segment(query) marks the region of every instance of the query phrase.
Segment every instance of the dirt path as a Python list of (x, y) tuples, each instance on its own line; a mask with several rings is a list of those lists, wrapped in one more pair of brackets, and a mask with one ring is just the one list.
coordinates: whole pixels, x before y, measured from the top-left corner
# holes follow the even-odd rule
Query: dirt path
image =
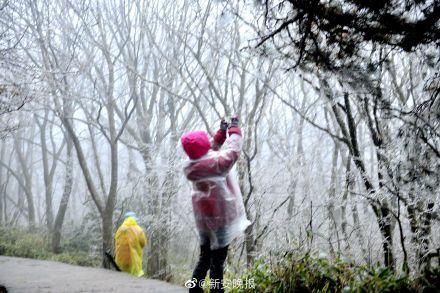
[(156, 293), (157, 292), (187, 292), (188, 289), (160, 281), (142, 278), (137, 278), (128, 274), (97, 268), (93, 268), (76, 266), (55, 262), (30, 259), (0, 256), (0, 285), (5, 286), (9, 293), (21, 292), (25, 293), (38, 292), (119, 292), (123, 293), (150, 292)]

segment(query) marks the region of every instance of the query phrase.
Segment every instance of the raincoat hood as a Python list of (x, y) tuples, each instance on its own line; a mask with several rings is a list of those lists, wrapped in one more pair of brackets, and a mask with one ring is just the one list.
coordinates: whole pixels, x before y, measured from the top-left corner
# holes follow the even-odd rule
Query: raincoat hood
[(133, 226), (137, 225), (137, 222), (135, 218), (133, 217), (129, 217), (125, 219), (123, 223), (125, 225), (129, 226)]
[(203, 131), (195, 131), (184, 134), (181, 139), (182, 146), (184, 150), (191, 160), (197, 159), (208, 153), (211, 147), (211, 144), (207, 133)]

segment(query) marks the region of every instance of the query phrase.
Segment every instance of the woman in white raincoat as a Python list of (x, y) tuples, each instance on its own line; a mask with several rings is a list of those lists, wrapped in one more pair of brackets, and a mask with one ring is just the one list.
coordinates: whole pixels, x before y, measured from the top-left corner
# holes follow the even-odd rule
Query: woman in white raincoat
[[(202, 292), (201, 283), (205, 278), (209, 268), (210, 274), (210, 284), (211, 292), (222, 292), (224, 262), (226, 258), (228, 246), (234, 238), (242, 234), (250, 223), (247, 219), (241, 193), (238, 184), (237, 175), (232, 169), (241, 152), (243, 142), (240, 129), (238, 125), (238, 118), (234, 117), (228, 130), (228, 125), (223, 119), (219, 129), (211, 142), (206, 132), (200, 131), (191, 132), (182, 136), (181, 140), (183, 148), (190, 159), (184, 167), (184, 172), (188, 180), (192, 181), (192, 198), (193, 210), (197, 227), (200, 235), (200, 255), (198, 263), (193, 273), (190, 292)], [(225, 136), (229, 132), (229, 138)]]

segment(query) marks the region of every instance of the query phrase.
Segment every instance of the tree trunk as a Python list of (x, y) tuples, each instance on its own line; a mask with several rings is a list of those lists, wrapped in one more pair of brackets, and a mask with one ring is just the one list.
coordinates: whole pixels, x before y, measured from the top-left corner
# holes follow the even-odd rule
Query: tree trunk
[(341, 154), (342, 160), (345, 165), (346, 170), (344, 191), (342, 200), (341, 209), (341, 229), (344, 236), (345, 242), (345, 250), (349, 252), (350, 248), (349, 235), (347, 230), (348, 226), (347, 218), (346, 213), (348, 196), (353, 185), (352, 183), (353, 179), (351, 172), (351, 156), (345, 156), (342, 152)]
[(394, 271), (395, 267), (395, 263), (393, 253), (393, 244), (392, 231), (391, 214), (389, 211), (389, 207), (386, 203), (382, 203), (380, 207), (380, 215), (377, 219), (382, 236), (383, 240), (382, 244), (384, 253), (384, 259), (385, 265), (393, 271)]
[(329, 223), (329, 235), (328, 240), (329, 238), (330, 251), (334, 258), (335, 252), (332, 243), (332, 236), (335, 235), (337, 239), (338, 253), (339, 254), (341, 250), (340, 247), (340, 242), (337, 222), (335, 218), (335, 208), (334, 203), (336, 195), (336, 187), (337, 167), (339, 148), (338, 144), (335, 141), (334, 148), (332, 159), (331, 177), (329, 189), (328, 195), (329, 193), (329, 202), (327, 206), (328, 217)]
[[(35, 117), (35, 121), (39, 127), (40, 133), (40, 137), (42, 157), (43, 169), (45, 189), (45, 204), (46, 226), (50, 234), (53, 227), (53, 220), (52, 197), (52, 192), (53, 194), (52, 185), (52, 178), (50, 175), (49, 165), (48, 158), (48, 152), (46, 140), (46, 130), (48, 119), (48, 112), (46, 109), (44, 120), (42, 124), (39, 123), (38, 118)], [(53, 157), (53, 159), (54, 160), (57, 158)]]
[[(288, 189), (289, 195), (289, 201), (287, 209), (288, 214), (290, 219), (292, 217), (295, 204), (296, 190), (298, 183), (298, 179), (302, 173), (303, 163), (303, 159), (304, 155), (302, 142), (303, 138), (304, 117), (300, 117), (299, 126), (297, 132), (297, 145), (295, 159), (294, 157), (293, 171), (292, 173), (294, 174), (291, 179)], [(304, 97), (301, 109), (305, 110), (306, 100)]]
[[(349, 149), (355, 165), (359, 172), (367, 194), (369, 203), (372, 208), (376, 218), (382, 238), (382, 243), (384, 263), (387, 267), (394, 271), (394, 262), (392, 242), (392, 227), (390, 210), (386, 201), (381, 202), (373, 197), (377, 191), (367, 174), (364, 162), (361, 157), (358, 140), (356, 125), (351, 108), (349, 97), (348, 93), (344, 93), (344, 103), (345, 107), (346, 123), (342, 119), (339, 108), (333, 103), (332, 98), (328, 92), (327, 97), (331, 103), (331, 107), (346, 143)], [(324, 80), (323, 82), (324, 86), (328, 87)]]
[(147, 204), (148, 212), (152, 219), (150, 226), (151, 232), (149, 242), (149, 248), (147, 262), (147, 273), (149, 277), (161, 279), (161, 242), (162, 238), (161, 233), (162, 225), (162, 221), (159, 210), (162, 195), (159, 189), (159, 179), (152, 168), (153, 161), (150, 154), (151, 149), (145, 151), (143, 154), (146, 170), (146, 174), (148, 177), (147, 181), (146, 192), (150, 197)]
[[(118, 139), (116, 131), (116, 124), (114, 114), (113, 101), (112, 97), (113, 91), (112, 87), (113, 85), (113, 66), (109, 70), (110, 77), (109, 78), (109, 84), (111, 84), (109, 90), (107, 107), (110, 139), (111, 163), (111, 175), (109, 191), (105, 205), (104, 213), (102, 214), (103, 232), (103, 252), (109, 251), (113, 251), (113, 239), (112, 235), (113, 223), (113, 215), (117, 200), (118, 174), (119, 165), (118, 154)], [(103, 257), (103, 268), (110, 268), (107, 258)]]
[(246, 259), (247, 267), (250, 268), (253, 264), (253, 263), (255, 256), (254, 236), (254, 233), (253, 224), (252, 224), (246, 229), (245, 234), (246, 254)]
[(14, 146), (16, 149), (17, 157), (23, 173), (24, 179), (24, 183), (23, 190), (25, 194), (27, 202), (28, 218), (29, 230), (33, 230), (36, 227), (35, 209), (32, 190), (32, 182), (31, 173), (32, 169), (29, 169), (26, 163), (26, 159), (25, 158), (20, 144), (19, 143), (17, 138), (14, 138)]
[[(247, 217), (251, 224), (246, 228), (245, 233), (246, 262), (248, 267), (252, 266), (255, 255), (255, 246), (254, 242), (255, 238), (255, 225), (257, 220), (257, 216), (253, 220), (251, 212), (249, 208), (249, 203), (250, 197), (252, 193), (247, 191), (247, 196), (243, 198)], [(246, 173), (249, 172), (248, 168), (250, 163), (247, 158), (242, 158), (237, 162), (240, 191), (245, 195), (245, 193), (248, 189), (245, 183), (247, 177)]]
[(64, 219), (70, 197), (73, 185), (73, 167), (72, 154), (73, 146), (70, 138), (66, 135), (67, 143), (67, 157), (65, 175), (65, 180), (63, 193), (53, 227), (52, 238), (52, 251), (55, 253), (61, 253), (61, 246), (60, 248), (62, 226), (64, 222)]
[[(102, 238), (103, 236), (102, 249), (103, 253), (106, 252), (112, 252), (113, 250), (113, 238), (112, 234), (113, 226), (113, 209), (106, 209), (105, 212), (102, 217)], [(102, 267), (109, 269), (111, 265), (107, 258), (103, 257), (102, 263)]]
[(154, 171), (150, 171), (148, 189), (151, 191), (147, 192), (152, 196), (149, 203), (149, 214), (153, 220), (150, 226), (152, 230), (151, 236), (149, 240), (149, 251), (147, 261), (147, 273), (150, 277), (165, 280), (169, 279), (168, 268), (168, 258), (169, 236), (170, 199), (174, 196), (173, 190), (175, 190), (175, 182), (172, 174), (168, 174), (164, 180), (164, 183), (160, 185), (165, 187), (167, 189), (163, 190), (159, 187), (159, 179)]
[(417, 262), (420, 269), (427, 265), (429, 266), (429, 259), (427, 258), (429, 250), (429, 238), (431, 234), (431, 225), (434, 203), (427, 203), (426, 209), (423, 213), (421, 218), (420, 239), (419, 247), (417, 249)]
[[(4, 215), (6, 212), (4, 209), (4, 204), (6, 196), (6, 177), (5, 175), (6, 173), (3, 167), (4, 166), (0, 166), (0, 226), (2, 226), (6, 221), (4, 223)], [(6, 150), (5, 142), (0, 140), (0, 161), (4, 163), (5, 155), (5, 148)]]

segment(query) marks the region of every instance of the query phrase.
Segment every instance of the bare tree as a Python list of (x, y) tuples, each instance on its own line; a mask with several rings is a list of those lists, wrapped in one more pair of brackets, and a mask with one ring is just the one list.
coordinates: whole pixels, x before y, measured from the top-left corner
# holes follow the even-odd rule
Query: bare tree
[(25, 28), (16, 29), (14, 21), (13, 12), (16, 8), (14, 4), (9, 1), (2, 1), (0, 5), (0, 97), (0, 121), (2, 125), (0, 127), (0, 139), (2, 139), (19, 127), (16, 120), (14, 113), (23, 108), (25, 104), (31, 100), (32, 96), (28, 85), (32, 78), (30, 68), (23, 59), (19, 48), (19, 44), (24, 36), (25, 32)]

